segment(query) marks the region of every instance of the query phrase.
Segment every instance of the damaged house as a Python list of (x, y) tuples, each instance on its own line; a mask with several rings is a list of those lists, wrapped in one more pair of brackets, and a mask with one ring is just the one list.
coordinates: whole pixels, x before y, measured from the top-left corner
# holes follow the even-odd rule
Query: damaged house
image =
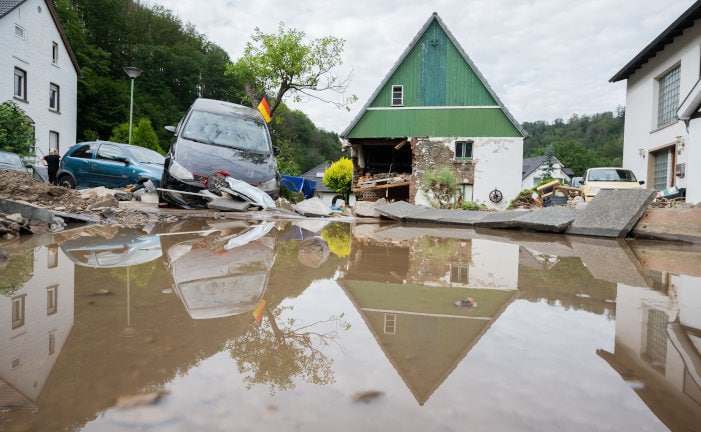
[(381, 198), (406, 201), (420, 205), (431, 205), (431, 195), (421, 190), (427, 171), (435, 171), (447, 166), (453, 174), (458, 187), (458, 199), (487, 205), (491, 208), (504, 209), (521, 190), (521, 181), (523, 141), (527, 134), (506, 108), (437, 14), (433, 13), (356, 117), (342, 134), (345, 149), (350, 147), (353, 164), (354, 193), (357, 200), (375, 200)]

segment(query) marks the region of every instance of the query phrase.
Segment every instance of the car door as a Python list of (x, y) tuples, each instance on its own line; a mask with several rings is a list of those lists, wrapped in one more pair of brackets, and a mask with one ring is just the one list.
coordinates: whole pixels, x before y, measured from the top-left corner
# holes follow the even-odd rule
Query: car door
[(101, 143), (91, 164), (91, 183), (94, 182), (93, 186), (118, 187), (126, 186), (129, 182), (128, 177), (129, 168), (127, 162), (127, 155), (119, 146), (107, 143)]

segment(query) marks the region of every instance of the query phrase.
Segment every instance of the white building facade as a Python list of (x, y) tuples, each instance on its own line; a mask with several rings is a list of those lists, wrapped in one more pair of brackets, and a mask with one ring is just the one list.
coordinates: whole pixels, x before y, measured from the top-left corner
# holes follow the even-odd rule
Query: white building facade
[(679, 108), (689, 96), (701, 74), (701, 22), (697, 18), (701, 12), (701, 2), (697, 2), (609, 80), (612, 82), (627, 80), (623, 166), (634, 171), (639, 180), (645, 180), (645, 187), (662, 191), (676, 186), (685, 193), (687, 202), (696, 203), (701, 202), (701, 134), (690, 134), (690, 123), (680, 118)]
[(62, 29), (54, 8), (49, 0), (11, 0), (0, 3), (0, 102), (14, 101), (33, 122), (35, 133), (35, 154), (39, 158), (47, 154), (54, 147), (62, 154), (76, 142), (77, 104), (77, 80), (80, 75), (78, 64)]

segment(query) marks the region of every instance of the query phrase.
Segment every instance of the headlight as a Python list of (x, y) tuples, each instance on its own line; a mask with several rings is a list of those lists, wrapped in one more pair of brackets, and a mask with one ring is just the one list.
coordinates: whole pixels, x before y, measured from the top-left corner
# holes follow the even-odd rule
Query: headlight
[(259, 186), (257, 187), (266, 192), (271, 192), (277, 190), (278, 186), (276, 177), (271, 179), (258, 185)]
[(175, 161), (171, 161), (171, 164), (168, 171), (169, 171), (170, 175), (179, 180), (184, 181), (194, 181), (194, 177), (192, 173)]

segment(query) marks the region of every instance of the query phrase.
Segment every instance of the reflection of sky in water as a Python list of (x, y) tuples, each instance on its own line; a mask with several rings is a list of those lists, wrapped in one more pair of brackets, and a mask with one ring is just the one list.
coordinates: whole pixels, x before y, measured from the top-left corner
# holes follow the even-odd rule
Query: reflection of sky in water
[[(297, 381), (296, 388), (270, 397), (266, 386), (257, 385), (247, 392), (229, 351), (223, 351), (201, 363), (170, 383), (169, 393), (159, 407), (141, 408), (128, 412), (112, 409), (100, 419), (88, 425), (85, 430), (104, 430), (106, 424), (118, 430), (130, 430), (135, 424), (156, 426), (160, 430), (195, 430), (202, 424), (208, 425), (208, 430), (230, 430), (234, 421), (236, 430), (266, 429), (271, 430), (379, 430), (388, 427), (398, 430), (627, 430), (645, 431), (666, 430), (664, 426), (611, 367), (596, 354), (597, 349), (613, 350), (615, 323), (604, 316), (521, 300), (514, 301), (436, 390), (423, 407), (418, 404), (383, 352), (356, 309), (334, 281), (315, 281), (299, 298), (284, 301), (282, 305), (294, 307), (285, 315), (293, 316), (302, 324), (310, 324), (345, 312), (344, 319), (352, 325), (351, 331), (339, 331), (339, 345), (333, 344), (324, 350), (334, 358), (334, 384), (318, 386)], [(351, 401), (353, 393), (366, 390), (381, 390), (385, 395), (369, 404)]]

